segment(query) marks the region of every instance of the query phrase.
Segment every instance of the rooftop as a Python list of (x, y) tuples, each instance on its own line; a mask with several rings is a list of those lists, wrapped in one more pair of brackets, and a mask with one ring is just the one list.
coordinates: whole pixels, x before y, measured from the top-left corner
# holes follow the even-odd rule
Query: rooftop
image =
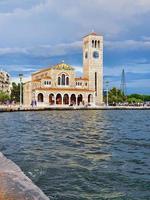
[(62, 61), (62, 62), (53, 66), (49, 67), (39, 70), (36, 72), (31, 73), (34, 75), (42, 72), (44, 72), (52, 69), (61, 70), (74, 70), (74, 68), (67, 64)]
[(97, 33), (93, 31), (93, 32), (90, 33), (84, 36), (83, 38), (90, 36), (102, 36), (102, 34), (97, 34)]
[(64, 63), (63, 61), (62, 63), (60, 63), (52, 67), (52, 69), (61, 70), (74, 70), (74, 68), (69, 65)]

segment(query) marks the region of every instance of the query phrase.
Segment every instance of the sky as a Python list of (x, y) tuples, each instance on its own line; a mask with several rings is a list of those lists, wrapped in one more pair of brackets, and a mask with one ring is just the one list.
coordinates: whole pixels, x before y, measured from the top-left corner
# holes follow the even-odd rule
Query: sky
[(105, 81), (109, 80), (109, 86), (110, 88), (114, 86), (119, 88), (121, 83), (121, 73), (123, 68), (125, 71), (127, 94), (133, 93), (150, 94), (150, 28), (149, 24), (150, 14), (150, 0), (20, 0), (0, 0), (0, 68), (10, 73), (13, 81), (17, 81), (19, 72), (24, 74), (24, 81), (28, 80), (32, 72), (33, 72), (39, 69), (59, 63), (63, 60), (67, 63), (75, 67), (78, 76), (82, 76), (82, 37), (93, 31), (104, 36), (104, 89), (105, 87)]

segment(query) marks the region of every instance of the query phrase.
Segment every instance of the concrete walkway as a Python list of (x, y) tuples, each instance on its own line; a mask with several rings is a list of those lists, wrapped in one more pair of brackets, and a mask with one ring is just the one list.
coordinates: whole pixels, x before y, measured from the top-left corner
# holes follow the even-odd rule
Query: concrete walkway
[(53, 110), (150, 110), (150, 106), (107, 106), (109, 107), (105, 106), (87, 106), (89, 107), (81, 106), (65, 106), (61, 105), (63, 106), (59, 106), (55, 107), (57, 106), (40, 107), (34, 107), (28, 106), (30, 107), (24, 106), (21, 107), (21, 108), (18, 106), (0, 106), (0, 112), (9, 112), (26, 111), (36, 111)]

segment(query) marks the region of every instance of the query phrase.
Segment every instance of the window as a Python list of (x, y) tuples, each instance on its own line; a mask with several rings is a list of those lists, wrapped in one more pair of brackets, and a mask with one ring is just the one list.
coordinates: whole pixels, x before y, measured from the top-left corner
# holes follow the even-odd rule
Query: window
[(63, 74), (59, 76), (58, 79), (58, 85), (64, 85), (62, 86), (69, 85), (69, 77), (64, 74)]
[(62, 85), (65, 85), (65, 74), (62, 74)]
[(97, 41), (95, 41), (95, 48), (97, 48)]
[(97, 72), (95, 72), (95, 87), (96, 97), (97, 95)]
[(94, 47), (94, 40), (92, 40), (92, 47)]
[(51, 85), (51, 81), (44, 81), (44, 85)]
[(69, 77), (66, 77), (66, 85), (69, 85)]
[(58, 77), (58, 85), (61, 85), (61, 79), (62, 78)]
[(85, 57), (87, 60), (88, 56), (88, 52), (85, 52)]
[(98, 41), (98, 48), (100, 48), (100, 41)]

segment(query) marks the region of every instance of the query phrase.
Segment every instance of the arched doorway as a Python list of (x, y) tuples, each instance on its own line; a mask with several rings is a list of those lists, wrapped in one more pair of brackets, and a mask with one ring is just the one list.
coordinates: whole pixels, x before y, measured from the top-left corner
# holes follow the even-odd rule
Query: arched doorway
[(88, 96), (88, 103), (93, 103), (93, 96), (94, 95), (90, 94)]
[(78, 94), (77, 103), (79, 106), (83, 101), (83, 97), (81, 93), (79, 96)]
[(62, 98), (61, 94), (57, 94), (56, 99), (56, 104), (60, 104), (58, 105), (62, 104)]
[(63, 98), (63, 103), (64, 105), (68, 105), (69, 103), (69, 95), (67, 94), (65, 94)]
[(76, 98), (75, 94), (72, 94), (70, 98), (70, 101), (72, 105), (76, 105)]
[(54, 97), (55, 99), (54, 94), (50, 94), (49, 97), (49, 103), (50, 105), (54, 105), (55, 104), (55, 100)]
[(39, 93), (38, 96), (38, 102), (44, 102), (44, 97), (42, 93)]

